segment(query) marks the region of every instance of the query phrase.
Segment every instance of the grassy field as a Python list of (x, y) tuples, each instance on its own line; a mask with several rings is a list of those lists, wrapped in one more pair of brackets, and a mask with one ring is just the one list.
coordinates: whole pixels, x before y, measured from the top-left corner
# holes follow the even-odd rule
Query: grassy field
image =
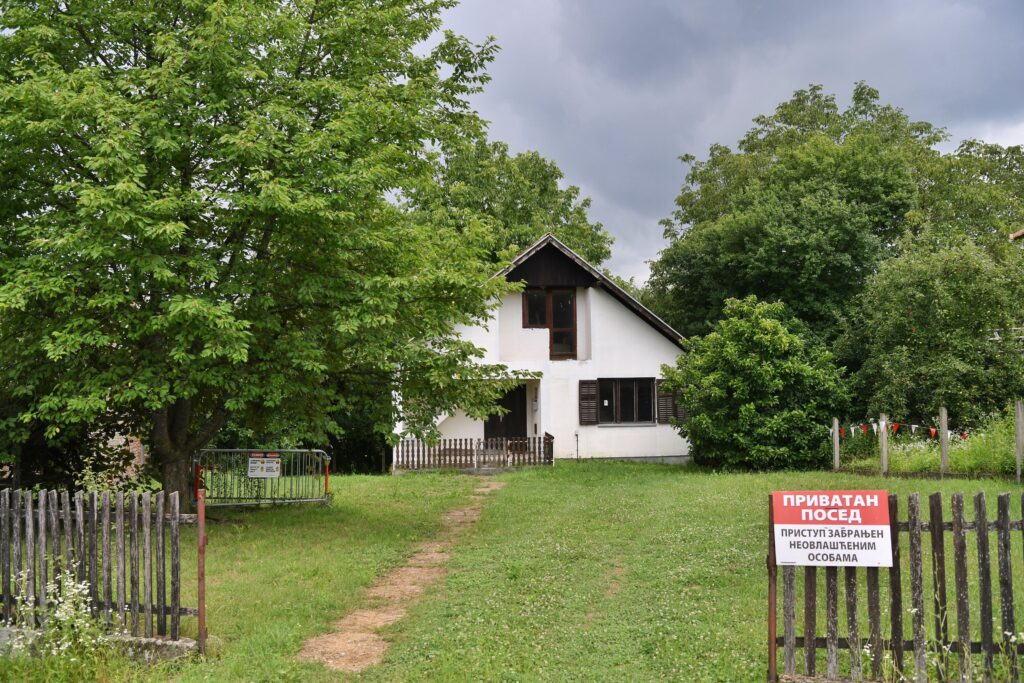
[[(364, 604), (362, 594), (378, 575), (401, 563), (417, 542), (437, 532), (443, 511), (466, 503), (477, 479), (452, 475), (415, 474), (396, 477), (340, 477), (332, 482), (336, 500), (330, 509), (313, 506), (212, 513), (208, 564), (210, 659), (150, 670), (113, 666), (104, 676), (110, 680), (251, 681), (455, 681), (630, 680), (755, 681), (764, 679), (766, 496), (773, 489), (830, 488), (887, 488), (899, 494), (986, 490), (994, 517), (995, 494), (1010, 489), (1008, 482), (891, 480), (825, 473), (719, 475), (677, 467), (607, 463), (559, 463), (555, 468), (524, 471), (502, 477), (508, 485), (490, 497), (479, 525), (455, 547), (449, 577), (385, 634), (395, 643), (382, 665), (358, 675), (337, 674), (315, 664), (299, 664), (294, 657), (306, 637), (325, 632), (342, 614)], [(192, 604), (193, 574), (186, 576), (187, 604)], [(1024, 550), (1015, 537), (1014, 558)], [(191, 553), (184, 566), (194, 567)]]

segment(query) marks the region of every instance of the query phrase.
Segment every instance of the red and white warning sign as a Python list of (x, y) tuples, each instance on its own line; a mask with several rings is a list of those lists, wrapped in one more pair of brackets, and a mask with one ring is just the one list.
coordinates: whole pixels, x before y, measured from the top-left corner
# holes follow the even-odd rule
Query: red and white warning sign
[(890, 524), (887, 490), (848, 491), (774, 491), (772, 499), (776, 561), (777, 565), (891, 567), (892, 563)]

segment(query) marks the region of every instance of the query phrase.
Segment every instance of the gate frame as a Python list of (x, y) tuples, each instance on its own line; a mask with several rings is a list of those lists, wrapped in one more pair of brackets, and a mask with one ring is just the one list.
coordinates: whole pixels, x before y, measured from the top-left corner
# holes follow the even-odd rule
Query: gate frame
[[(318, 496), (265, 498), (258, 496), (254, 498), (228, 499), (221, 501), (208, 484), (205, 488), (205, 506), (210, 507), (251, 506), (291, 503), (320, 503), (328, 506), (332, 498), (330, 490), (330, 467), (331, 457), (323, 449), (285, 449), (265, 448), (259, 449), (237, 448), (215, 448), (213, 449), (202, 449), (192, 456), (193, 481), (192, 494), (194, 503), (198, 498), (199, 493), (203, 488), (203, 473), (209, 466), (202, 461), (203, 455), (269, 453), (284, 455), (289, 454), (307, 454), (314, 457), (323, 467), (322, 471), (315, 474), (323, 474), (323, 496)], [(267, 478), (273, 480), (278, 478)]]

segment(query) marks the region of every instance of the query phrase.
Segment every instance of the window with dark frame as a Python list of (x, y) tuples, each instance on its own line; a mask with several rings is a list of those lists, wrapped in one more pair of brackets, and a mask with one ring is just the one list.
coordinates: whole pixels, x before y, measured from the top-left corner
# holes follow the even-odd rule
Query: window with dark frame
[(653, 378), (625, 378), (621, 379), (598, 379), (598, 424), (655, 424), (654, 405), (654, 394), (655, 382)]
[(575, 289), (528, 289), (523, 292), (523, 328), (549, 328), (549, 354), (551, 359), (575, 359), (577, 355), (576, 312)]

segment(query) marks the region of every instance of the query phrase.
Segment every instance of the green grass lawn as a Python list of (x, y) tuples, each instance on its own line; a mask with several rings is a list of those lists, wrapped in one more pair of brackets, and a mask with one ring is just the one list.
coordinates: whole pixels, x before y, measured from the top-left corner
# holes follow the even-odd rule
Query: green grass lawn
[[(381, 667), (364, 674), (361, 681), (431, 680), (436, 681), (506, 680), (759, 681), (765, 675), (767, 494), (773, 489), (886, 488), (899, 494), (986, 490), (994, 516), (995, 494), (1011, 488), (1006, 482), (946, 482), (885, 480), (827, 473), (716, 475), (663, 466), (589, 463), (558, 464), (554, 470), (535, 470), (508, 476), (508, 486), (490, 503), (475, 534), (462, 543), (453, 561), (454, 571), (435, 599), (421, 603), (411, 618), (391, 628), (396, 644)], [(1021, 558), (1021, 546), (1014, 544), (1014, 559)]]
[[(719, 475), (684, 468), (640, 464), (559, 462), (555, 467), (502, 475), (508, 486), (490, 496), (480, 523), (456, 545), (447, 579), (427, 594), (404, 619), (386, 632), (394, 644), (382, 665), (358, 675), (341, 674), (294, 659), (304, 639), (327, 631), (340, 616), (363, 604), (362, 594), (378, 575), (401, 563), (418, 542), (438, 532), (443, 511), (465, 504), (478, 479), (453, 475), (419, 474), (394, 477), (339, 477), (332, 482), (333, 507), (305, 506), (211, 512), (208, 564), (209, 659), (153, 669), (112, 667), (107, 679), (203, 681), (457, 681), (624, 680), (763, 681), (765, 652), (767, 494), (773, 489), (886, 488), (898, 493), (944, 491), (989, 492), (990, 517), (995, 517), (995, 494), (1012, 488), (1009, 482), (890, 480), (826, 473)], [(194, 605), (194, 534), (183, 559), (184, 604)], [(1020, 534), (1014, 534), (1014, 560), (1022, 557)], [(184, 619), (185, 630), (194, 632), (195, 619)]]

